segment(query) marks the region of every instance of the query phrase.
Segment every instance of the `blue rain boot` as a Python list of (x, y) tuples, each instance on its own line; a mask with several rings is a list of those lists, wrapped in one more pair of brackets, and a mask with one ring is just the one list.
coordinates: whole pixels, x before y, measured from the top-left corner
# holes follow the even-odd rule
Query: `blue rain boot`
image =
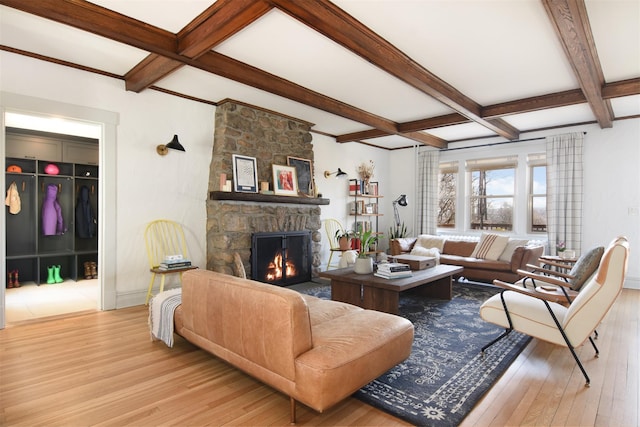
[(49, 284), (53, 284), (55, 283), (54, 272), (54, 266), (49, 266), (47, 267), (48, 273), (48, 277), (46, 283)]
[(61, 277), (60, 274), (61, 266), (59, 265), (55, 266), (53, 266), (54, 270), (54, 275), (55, 283), (61, 283), (64, 281)]

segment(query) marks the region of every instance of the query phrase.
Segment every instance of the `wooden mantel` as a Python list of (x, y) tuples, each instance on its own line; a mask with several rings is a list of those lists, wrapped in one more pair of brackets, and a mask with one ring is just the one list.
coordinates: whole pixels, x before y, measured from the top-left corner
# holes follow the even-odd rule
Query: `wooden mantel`
[(218, 200), (250, 202), (269, 203), (294, 204), (321, 205), (328, 205), (331, 201), (325, 198), (309, 197), (287, 196), (274, 195), (270, 194), (231, 192), (213, 191), (210, 194), (210, 200)]

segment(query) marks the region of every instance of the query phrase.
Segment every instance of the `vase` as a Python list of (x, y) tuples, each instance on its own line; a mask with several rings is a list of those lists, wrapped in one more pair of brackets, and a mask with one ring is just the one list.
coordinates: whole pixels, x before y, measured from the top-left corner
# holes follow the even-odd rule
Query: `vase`
[(345, 251), (350, 249), (351, 247), (351, 239), (346, 237), (341, 237), (338, 241), (339, 245), (339, 249)]
[(373, 259), (369, 257), (365, 258), (357, 258), (354, 265), (353, 271), (358, 274), (371, 274), (373, 271)]

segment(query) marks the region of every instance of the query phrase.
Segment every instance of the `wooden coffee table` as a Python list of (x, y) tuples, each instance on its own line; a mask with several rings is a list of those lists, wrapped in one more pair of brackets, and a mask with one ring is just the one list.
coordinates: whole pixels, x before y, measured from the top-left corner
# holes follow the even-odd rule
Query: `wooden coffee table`
[(322, 272), (318, 276), (331, 279), (331, 299), (348, 303), (368, 309), (398, 314), (400, 292), (416, 288), (415, 291), (427, 297), (441, 299), (452, 299), (452, 276), (463, 271), (462, 267), (447, 265), (438, 265), (424, 270), (417, 270), (412, 272), (412, 277), (397, 279), (386, 279), (369, 274), (355, 274), (352, 268), (347, 268)]

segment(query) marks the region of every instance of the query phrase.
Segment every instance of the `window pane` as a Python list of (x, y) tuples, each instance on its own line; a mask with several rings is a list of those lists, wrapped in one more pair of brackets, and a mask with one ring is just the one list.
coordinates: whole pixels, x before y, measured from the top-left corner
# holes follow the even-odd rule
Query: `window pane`
[(532, 220), (531, 231), (534, 232), (546, 232), (547, 228), (546, 197), (532, 197), (532, 211), (531, 216)]
[(532, 168), (532, 194), (538, 195), (545, 194), (547, 189), (546, 182), (546, 166), (537, 166)]
[(471, 187), (472, 193), (470, 201), (471, 217), (471, 221), (470, 228), (484, 230), (512, 230), (513, 226), (513, 210), (515, 186), (515, 168), (509, 169), (497, 169), (477, 170), (471, 172)]
[(530, 232), (547, 232), (546, 195), (547, 191), (546, 182), (546, 165), (531, 166), (531, 193), (529, 194), (530, 200), (531, 211), (529, 216), (530, 220)]
[(514, 197), (471, 197), (471, 229), (488, 230), (495, 230), (510, 231), (513, 227), (513, 211)]
[(455, 227), (455, 216), (456, 208), (455, 204), (456, 198), (457, 173), (441, 173), (439, 177), (439, 208), (437, 222), (438, 220), (438, 227), (446, 227), (451, 228)]

